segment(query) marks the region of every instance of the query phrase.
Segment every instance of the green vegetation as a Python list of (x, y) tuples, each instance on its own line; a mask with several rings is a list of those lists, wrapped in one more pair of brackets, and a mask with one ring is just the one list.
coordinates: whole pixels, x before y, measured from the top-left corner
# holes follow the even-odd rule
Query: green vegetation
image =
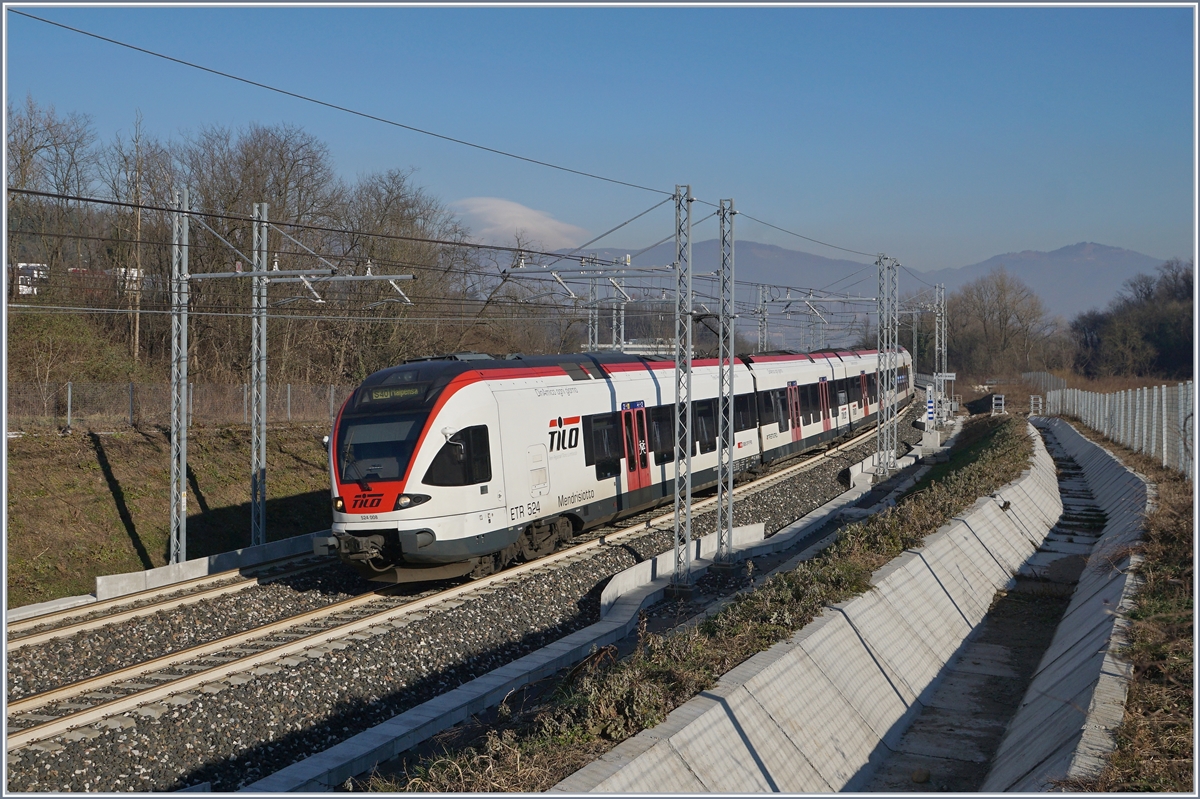
[(930, 469), (903, 497), (918, 493), (968, 465), (976, 462), (988, 449), (991, 439), (992, 429), (987, 425), (975, 423), (965, 426), (958, 438), (947, 462), (933, 465)]
[[(167, 564), (169, 509), (164, 499), (169, 478), (170, 446), (162, 430), (130, 430), (114, 434), (25, 435), (8, 441), (8, 526), (6, 531), (8, 607), (93, 592), (95, 576), (143, 570)], [(249, 545), (249, 431), (244, 428), (196, 428), (189, 432), (188, 554), (192, 559)], [(324, 427), (298, 425), (268, 429), (268, 465), (267, 539), (274, 540), (327, 528), (331, 521), (326, 455), (320, 438), (328, 432)]]
[(663, 636), (641, 632), (635, 654), (618, 662), (611, 649), (602, 650), (564, 676), (540, 706), (516, 711), (502, 706), (500, 716), (506, 719), (480, 741), (406, 761), (401, 779), (372, 778), (364, 787), (381, 791), (544, 791), (624, 739), (663, 721), (669, 712), (714, 683), (722, 674), (805, 626), (828, 604), (844, 601), (867, 590), (872, 573), (907, 548), (915, 546), (959, 511), (1018, 476), (1028, 465), (1033, 447), (1023, 420), (1000, 416), (970, 421), (968, 439), (979, 446), (976, 458), (885, 513), (843, 528), (834, 544), (793, 571), (773, 576), (755, 591), (738, 595), (724, 610), (691, 629)]

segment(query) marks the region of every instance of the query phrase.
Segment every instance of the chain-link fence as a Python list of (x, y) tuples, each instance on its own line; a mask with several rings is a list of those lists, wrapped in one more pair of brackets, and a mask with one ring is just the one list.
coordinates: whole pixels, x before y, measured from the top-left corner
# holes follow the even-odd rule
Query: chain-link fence
[[(79, 429), (100, 430), (123, 426), (168, 426), (171, 418), (171, 392), (168, 384), (66, 382), (62, 383), (9, 383), (7, 396), (8, 430), (15, 431), (33, 427), (69, 427)], [(269, 384), (267, 392), (267, 422), (329, 422), (355, 386), (296, 384)], [(188, 395), (189, 422), (193, 424), (229, 425), (251, 423), (250, 385), (190, 384)]]
[[(1164, 468), (1174, 468), (1194, 480), (1195, 410), (1194, 384), (1191, 380), (1184, 383), (1144, 387), (1109, 393), (1101, 393), (1063, 387), (1046, 389), (1046, 414), (1072, 416), (1094, 430), (1131, 449), (1161, 460)], [(1043, 373), (1029, 373), (1024, 377), (1040, 387), (1062, 379)], [(1030, 377), (1050, 378), (1040, 383)]]

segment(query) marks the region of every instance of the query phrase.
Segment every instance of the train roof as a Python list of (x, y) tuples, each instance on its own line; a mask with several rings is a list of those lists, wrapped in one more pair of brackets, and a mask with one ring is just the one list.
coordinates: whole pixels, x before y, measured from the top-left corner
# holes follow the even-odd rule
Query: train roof
[(374, 386), (403, 380), (414, 372), (420, 372), (420, 380), (442, 382), (466, 372), (480, 370), (523, 370), (542, 367), (559, 367), (572, 376), (601, 378), (605, 376), (600, 366), (623, 364), (641, 364), (666, 361), (670, 359), (615, 353), (529, 355), (517, 354), (501, 359), (479, 353), (458, 353), (451, 355), (412, 359), (401, 364), (375, 372), (363, 381), (363, 386)]
[[(511, 355), (503, 359), (480, 353), (466, 352), (449, 355), (415, 359), (375, 372), (367, 377), (349, 400), (351, 413), (366, 411), (368, 405), (373, 409), (413, 409), (431, 407), (446, 386), (457, 376), (470, 372), (483, 371), (496, 378), (504, 378), (504, 372), (512, 371), (512, 378), (550, 375), (564, 373), (574, 380), (604, 379), (616, 372), (671, 369), (675, 366), (672, 358), (613, 353), (552, 354), (546, 355)], [(782, 350), (739, 356), (738, 360), (750, 368), (755, 364), (783, 361), (803, 361), (817, 363), (873, 354), (875, 350), (837, 350), (831, 349), (810, 353)], [(716, 366), (716, 359), (697, 359), (697, 365)]]
[[(478, 370), (525, 370), (533, 368), (559, 367), (576, 379), (605, 378), (605, 372), (628, 371), (631, 367), (644, 366), (650, 369), (672, 368), (673, 359), (668, 357), (635, 355), (623, 353), (584, 353), (533, 355), (515, 354), (502, 358), (476, 352), (462, 352), (448, 355), (411, 359), (401, 364), (375, 372), (364, 380), (363, 386), (373, 386), (413, 379), (412, 372), (419, 372), (421, 381), (445, 382), (462, 373)], [(875, 350), (830, 349), (807, 352), (792, 350), (776, 350), (739, 356), (739, 360), (748, 365), (758, 362), (769, 362), (781, 360), (807, 360), (812, 362), (873, 354)], [(701, 361), (716, 363), (715, 359), (697, 359)]]

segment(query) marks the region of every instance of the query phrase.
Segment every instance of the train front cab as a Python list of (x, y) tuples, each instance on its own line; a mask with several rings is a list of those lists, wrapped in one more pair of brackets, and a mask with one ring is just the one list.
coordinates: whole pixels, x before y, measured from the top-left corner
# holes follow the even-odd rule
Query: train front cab
[(368, 575), (376, 563), (386, 567), (382, 573), (392, 572), (390, 564), (421, 566), (459, 563), (507, 546), (517, 534), (502, 522), (505, 518), (503, 474), (498, 462), (502, 441), (494, 401), (484, 382), (451, 381), (444, 394), (431, 403), (388, 401), (390, 388), (365, 385), (348, 400), (336, 422), (329, 446), (334, 490), (334, 534), (339, 552)]

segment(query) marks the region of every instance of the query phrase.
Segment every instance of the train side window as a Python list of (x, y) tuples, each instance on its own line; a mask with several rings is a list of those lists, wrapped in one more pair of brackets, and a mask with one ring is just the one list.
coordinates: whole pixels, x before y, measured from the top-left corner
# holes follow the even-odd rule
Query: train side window
[(846, 405), (848, 401), (848, 383), (846, 379), (839, 379), (834, 383), (835, 403), (838, 407)]
[(790, 430), (789, 417), (789, 411), (787, 399), (787, 389), (775, 389), (771, 393), (774, 406), (774, 417), (779, 426), (779, 431), (784, 432)]
[(735, 431), (739, 432), (755, 428), (757, 424), (755, 413), (754, 398), (754, 394), (743, 394), (735, 397)]
[(649, 446), (654, 455), (654, 465), (660, 465), (674, 461), (674, 405), (663, 405), (649, 409)]
[(808, 384), (804, 386), (804, 396), (805, 424), (812, 424), (818, 422), (820, 418), (819, 390), (817, 384)]
[(761, 391), (757, 393), (758, 416), (763, 425), (769, 424), (775, 420), (775, 415), (773, 403), (771, 397), (771, 392), (767, 391)]
[(693, 440), (699, 444), (699, 450), (701, 454), (711, 452), (716, 449), (716, 427), (715, 400), (709, 399), (693, 403)]
[(620, 472), (620, 461), (623, 455), (623, 444), (616, 414), (608, 413), (589, 416), (584, 418), (583, 433), (585, 441), (585, 465), (595, 465), (597, 479), (602, 480), (617, 476)]
[(489, 482), (491, 477), (489, 438), (486, 424), (463, 429), (451, 436), (435, 456), (423, 479), (424, 484), (438, 486), (463, 486)]

